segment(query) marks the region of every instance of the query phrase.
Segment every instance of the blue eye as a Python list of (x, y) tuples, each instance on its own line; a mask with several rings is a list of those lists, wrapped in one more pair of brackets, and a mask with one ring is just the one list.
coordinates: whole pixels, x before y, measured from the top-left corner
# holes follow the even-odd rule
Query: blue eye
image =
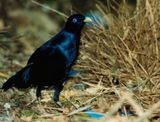
[(78, 20), (74, 18), (72, 21), (74, 23), (78, 22), (76, 21)]

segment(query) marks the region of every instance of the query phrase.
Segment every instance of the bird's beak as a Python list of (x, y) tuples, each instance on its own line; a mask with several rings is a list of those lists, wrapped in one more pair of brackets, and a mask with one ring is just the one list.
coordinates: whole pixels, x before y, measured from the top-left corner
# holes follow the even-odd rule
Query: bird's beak
[(92, 22), (92, 19), (88, 17), (85, 17), (84, 21), (85, 23)]

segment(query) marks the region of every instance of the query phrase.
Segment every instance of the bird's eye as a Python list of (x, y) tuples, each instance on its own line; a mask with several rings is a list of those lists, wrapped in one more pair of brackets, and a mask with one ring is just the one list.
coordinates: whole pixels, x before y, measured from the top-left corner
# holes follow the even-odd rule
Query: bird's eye
[(74, 18), (72, 21), (74, 23), (78, 22), (76, 21), (78, 20)]

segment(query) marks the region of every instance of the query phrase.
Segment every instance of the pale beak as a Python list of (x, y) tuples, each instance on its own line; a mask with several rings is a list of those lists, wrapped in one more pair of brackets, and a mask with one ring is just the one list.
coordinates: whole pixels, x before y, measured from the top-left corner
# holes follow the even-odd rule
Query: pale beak
[(92, 19), (88, 17), (85, 17), (84, 21), (85, 23), (92, 22)]

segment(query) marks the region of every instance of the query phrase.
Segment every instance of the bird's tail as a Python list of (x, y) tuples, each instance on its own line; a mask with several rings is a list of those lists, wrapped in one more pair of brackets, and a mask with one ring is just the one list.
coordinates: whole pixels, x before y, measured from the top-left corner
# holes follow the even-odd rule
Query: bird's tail
[(24, 68), (18, 72), (10, 78), (3, 84), (2, 88), (4, 91), (8, 90), (8, 89), (13, 87), (20, 88), (27, 88), (31, 85), (30, 80), (30, 67), (25, 67), (27, 68)]
[(15, 79), (16, 75), (15, 75), (10, 78), (3, 84), (2, 89), (5, 91), (12, 87), (15, 81)]

